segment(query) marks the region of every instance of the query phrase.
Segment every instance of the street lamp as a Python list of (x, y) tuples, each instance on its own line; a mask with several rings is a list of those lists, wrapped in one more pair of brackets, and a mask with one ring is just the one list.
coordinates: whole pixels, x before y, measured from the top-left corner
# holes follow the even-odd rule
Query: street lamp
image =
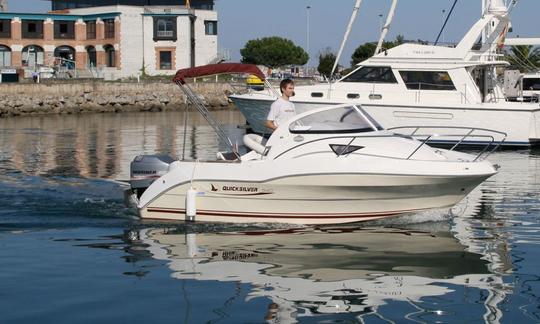
[(307, 37), (306, 46), (308, 57), (308, 61), (306, 64), (306, 73), (307, 75), (310, 58), (310, 12), (311, 6), (307, 5), (309, 6), (306, 6), (307, 27)]
[[(442, 42), (441, 42), (444, 46), (445, 41), (444, 36), (444, 28), (442, 31), (442, 37), (441, 35)], [(442, 11), (443, 18), (443, 22), (445, 19), (445, 15), (446, 11), (444, 8)]]

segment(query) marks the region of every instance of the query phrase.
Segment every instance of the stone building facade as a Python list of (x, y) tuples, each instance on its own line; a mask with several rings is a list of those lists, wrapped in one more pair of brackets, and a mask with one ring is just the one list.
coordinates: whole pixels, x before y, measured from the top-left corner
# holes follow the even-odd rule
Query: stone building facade
[(50, 67), (61, 65), (66, 69), (80, 71), (79, 75), (84, 75), (84, 71), (94, 71), (106, 78), (113, 79), (138, 76), (142, 73), (150, 75), (171, 75), (181, 68), (212, 63), (218, 56), (217, 29), (217, 12), (213, 10), (187, 8), (183, 6), (145, 6), (114, 5), (108, 6), (67, 9), (40, 14), (0, 13), (0, 68), (11, 68), (22, 67), (30, 71), (43, 66)]

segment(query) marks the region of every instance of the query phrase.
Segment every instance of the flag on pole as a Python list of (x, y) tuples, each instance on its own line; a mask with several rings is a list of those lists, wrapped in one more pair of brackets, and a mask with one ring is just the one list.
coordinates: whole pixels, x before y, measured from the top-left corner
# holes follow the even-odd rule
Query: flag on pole
[(506, 24), (506, 25), (499, 36), (497, 43), (497, 47), (500, 49), (504, 48), (505, 44), (506, 37), (509, 29), (509, 23)]

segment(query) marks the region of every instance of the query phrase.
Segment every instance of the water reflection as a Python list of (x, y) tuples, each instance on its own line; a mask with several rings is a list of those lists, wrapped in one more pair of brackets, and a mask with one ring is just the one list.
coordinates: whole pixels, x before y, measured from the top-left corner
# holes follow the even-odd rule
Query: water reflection
[[(138, 154), (162, 153), (177, 156), (182, 155), (184, 132), (183, 124), (184, 116), (183, 112), (171, 112), (158, 113), (105, 114), (42, 116), (20, 118), (0, 119), (0, 160), (9, 161), (9, 165), (4, 167), (34, 175), (95, 178), (124, 179), (128, 177), (128, 167), (133, 157)], [(189, 113), (189, 127), (186, 131), (186, 158), (214, 159), (218, 144), (215, 134), (199, 114)], [(222, 123), (226, 124), (234, 140), (239, 138), (242, 132), (235, 126), (243, 123), (241, 115), (233, 111), (219, 111), (214, 114)]]
[[(92, 228), (107, 227), (120, 231), (129, 227), (125, 237), (110, 244), (92, 244), (87, 246), (126, 251), (122, 257), (134, 267), (117, 275), (147, 280), (164, 266), (179, 283), (199, 283), (192, 286), (186, 284), (186, 298), (194, 299), (190, 307), (216, 312), (236, 322), (244, 322), (226, 306), (236, 297), (238, 308), (252, 307), (256, 300), (266, 304), (256, 321), (286, 322), (303, 321), (364, 321), (469, 322), (540, 321), (540, 280), (538, 274), (540, 255), (540, 150), (502, 151), (491, 156), (490, 161), (501, 166), (500, 173), (484, 183), (450, 211), (441, 211), (425, 216), (415, 215), (371, 224), (366, 227), (343, 227), (290, 230), (266, 229), (267, 233), (256, 232), (240, 227), (233, 230), (226, 225), (204, 224), (148, 224), (132, 218), (136, 212), (124, 209), (120, 189), (114, 182), (88, 178), (126, 179), (130, 160), (140, 153), (161, 153), (181, 155), (183, 146), (183, 114), (177, 112), (29, 117), (0, 120), (0, 204), (0, 229)], [(193, 158), (212, 159), (218, 144), (212, 131), (198, 115), (190, 115), (190, 128), (186, 130), (187, 155)], [(242, 135), (235, 125), (242, 123), (240, 115), (233, 111), (224, 111), (217, 114), (235, 139)], [(224, 286), (215, 282), (238, 284), (235, 296), (219, 291), (211, 301), (201, 291), (202, 284), (212, 291)], [(405, 225), (429, 220), (425, 226)], [(140, 293), (126, 288), (123, 294)], [(160, 287), (148, 293), (161, 294)], [(437, 224), (432, 220), (447, 220)], [(119, 298), (110, 301), (121, 303)]]
[[(267, 314), (261, 314), (261, 318), (271, 319), (277, 323), (293, 323), (303, 317), (330, 314), (347, 314), (358, 320), (372, 318), (408, 318), (421, 321), (441, 320), (445, 321), (473, 319), (480, 312), (493, 323), (500, 317), (499, 305), (509, 291), (500, 277), (491, 273), (482, 255), (469, 252), (452, 236), (446, 223), (429, 224), (429, 231), (412, 228), (406, 229), (347, 227), (308, 228), (295, 230), (212, 233), (192, 233), (184, 227), (176, 228), (149, 228), (128, 233), (131, 243), (138, 247), (136, 254), (140, 254), (141, 245), (154, 259), (166, 261), (174, 278), (182, 280), (213, 281), (248, 283), (252, 287), (247, 294), (246, 301), (262, 297), (271, 301)], [(452, 311), (456, 304), (461, 308), (470, 308), (469, 315)], [(386, 308), (400, 304), (400, 310)], [(461, 305), (463, 299), (468, 301)]]

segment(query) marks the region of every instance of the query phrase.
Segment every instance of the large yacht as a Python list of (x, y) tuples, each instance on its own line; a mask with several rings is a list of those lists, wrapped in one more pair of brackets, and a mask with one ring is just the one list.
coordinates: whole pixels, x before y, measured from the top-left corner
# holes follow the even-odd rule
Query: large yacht
[[(540, 103), (514, 102), (508, 99), (503, 90), (502, 72), (509, 64), (503, 60), (500, 51), (509, 27), (509, 11), (502, 0), (492, 0), (485, 8), (484, 13), (455, 47), (414, 44), (407, 43), (384, 51), (360, 63), (356, 69), (335, 83), (295, 87), (296, 95), (293, 99), (298, 114), (314, 107), (340, 103), (359, 104), (386, 128), (402, 127), (411, 125), (434, 126), (447, 125), (476, 128), (488, 128), (507, 133), (508, 137), (503, 145), (520, 146), (540, 145)], [(264, 122), (271, 103), (277, 98), (275, 88), (270, 91), (252, 91), (248, 93), (230, 96), (246, 118), (255, 133), (267, 133)], [(458, 138), (441, 138), (441, 142), (461, 142)], [(472, 144), (491, 140), (486, 138), (462, 142)]]

